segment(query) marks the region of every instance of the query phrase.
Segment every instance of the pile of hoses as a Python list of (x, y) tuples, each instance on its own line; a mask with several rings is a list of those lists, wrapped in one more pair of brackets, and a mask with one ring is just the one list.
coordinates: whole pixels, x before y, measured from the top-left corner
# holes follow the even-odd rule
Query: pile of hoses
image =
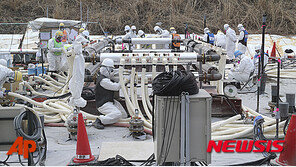
[[(45, 165), (47, 146), (47, 141), (43, 127), (40, 119), (38, 115), (32, 111), (27, 110), (21, 113), (17, 116), (14, 119), (14, 127), (16, 131), (16, 135), (22, 137), (26, 140), (31, 140), (35, 141), (36, 145), (36, 151), (32, 154), (31, 165), (35, 166), (35, 165), (39, 164), (40, 165)], [(27, 120), (27, 124), (32, 123), (33, 127), (33, 130), (32, 135), (28, 135), (28, 134), (24, 132), (23, 121), (26, 116)], [(20, 155), (18, 155), (20, 165), (26, 166), (25, 165)], [(29, 126), (28, 124), (27, 129)]]
[(153, 92), (155, 95), (164, 96), (177, 96), (181, 94), (183, 92), (188, 92), (190, 96), (191, 95), (196, 94), (199, 92), (199, 87), (198, 89), (196, 78), (192, 72), (188, 71), (173, 71), (169, 72), (164, 72), (160, 74), (153, 80), (152, 85)]

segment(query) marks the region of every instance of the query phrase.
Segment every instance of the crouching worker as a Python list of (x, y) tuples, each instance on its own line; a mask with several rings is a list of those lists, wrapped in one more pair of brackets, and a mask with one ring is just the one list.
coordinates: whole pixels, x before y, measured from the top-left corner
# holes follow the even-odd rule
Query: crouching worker
[(228, 74), (228, 79), (234, 79), (238, 81), (239, 82), (244, 82), (248, 81), (249, 78), (252, 71), (253, 73), (254, 69), (254, 65), (250, 57), (249, 57), (245, 55), (239, 51), (236, 51), (234, 52), (235, 58), (238, 58), (240, 62), (239, 63), (238, 68), (232, 69), (231, 70)]
[(95, 91), (95, 95), (96, 105), (97, 109), (102, 115), (99, 116), (93, 124), (94, 127), (98, 129), (104, 129), (104, 125), (116, 123), (119, 119), (128, 117), (124, 109), (119, 102), (114, 99), (114, 94), (115, 92), (120, 90), (121, 87), (119, 83), (112, 81), (114, 74), (114, 63), (112, 59), (106, 58), (102, 62), (99, 74), (96, 85)]

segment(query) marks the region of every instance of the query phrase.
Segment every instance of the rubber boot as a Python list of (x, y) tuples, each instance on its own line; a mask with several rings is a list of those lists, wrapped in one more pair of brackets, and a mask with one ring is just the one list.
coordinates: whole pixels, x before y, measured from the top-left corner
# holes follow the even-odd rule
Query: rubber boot
[(97, 118), (95, 122), (92, 124), (95, 128), (100, 129), (104, 129), (104, 125), (102, 124), (101, 120)]

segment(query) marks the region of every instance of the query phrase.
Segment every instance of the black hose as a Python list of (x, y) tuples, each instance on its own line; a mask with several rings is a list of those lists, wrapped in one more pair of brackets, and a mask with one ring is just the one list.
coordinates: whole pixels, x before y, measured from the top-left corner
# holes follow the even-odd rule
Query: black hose
[[(221, 97), (225, 98), (227, 103), (231, 108), (233, 112), (234, 112), (237, 116), (238, 112), (234, 106), (234, 105), (226, 95), (212, 95), (212, 97)], [(245, 118), (244, 117), (244, 115), (243, 114), (239, 114), (241, 115), (241, 119)]]
[(160, 96), (178, 96), (183, 92), (187, 92), (191, 95), (196, 94), (199, 92), (199, 88), (198, 88), (196, 79), (193, 73), (189, 71), (184, 71), (176, 70), (178, 71), (164, 72), (162, 73), (155, 77), (155, 78), (152, 83), (152, 87), (153, 91), (154, 94)]
[(284, 135), (286, 135), (286, 130), (287, 132), (288, 125), (290, 121), (291, 116), (289, 116), (286, 121), (283, 128)]
[(58, 96), (48, 97), (50, 96), (45, 97), (48, 99), (61, 99), (71, 96), (71, 94), (69, 91), (68, 93)]
[[(23, 130), (22, 124), (23, 118), (27, 115), (27, 111), (20, 113), (19, 115), (14, 118), (14, 127), (16, 131), (17, 135), (17, 136), (21, 136), (28, 140), (33, 140), (35, 141), (41, 138), (41, 133), (42, 129), (41, 124), (39, 121), (39, 120), (35, 114), (33, 114), (33, 119), (34, 131), (32, 135), (27, 135)], [(30, 112), (29, 110), (28, 112)]]

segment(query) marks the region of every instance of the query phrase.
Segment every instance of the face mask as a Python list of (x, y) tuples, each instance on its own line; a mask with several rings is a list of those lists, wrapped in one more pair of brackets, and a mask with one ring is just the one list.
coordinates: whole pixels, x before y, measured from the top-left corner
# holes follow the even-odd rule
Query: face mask
[(56, 40), (57, 43), (58, 41), (58, 43), (62, 41), (61, 38), (62, 37), (58, 37)]

